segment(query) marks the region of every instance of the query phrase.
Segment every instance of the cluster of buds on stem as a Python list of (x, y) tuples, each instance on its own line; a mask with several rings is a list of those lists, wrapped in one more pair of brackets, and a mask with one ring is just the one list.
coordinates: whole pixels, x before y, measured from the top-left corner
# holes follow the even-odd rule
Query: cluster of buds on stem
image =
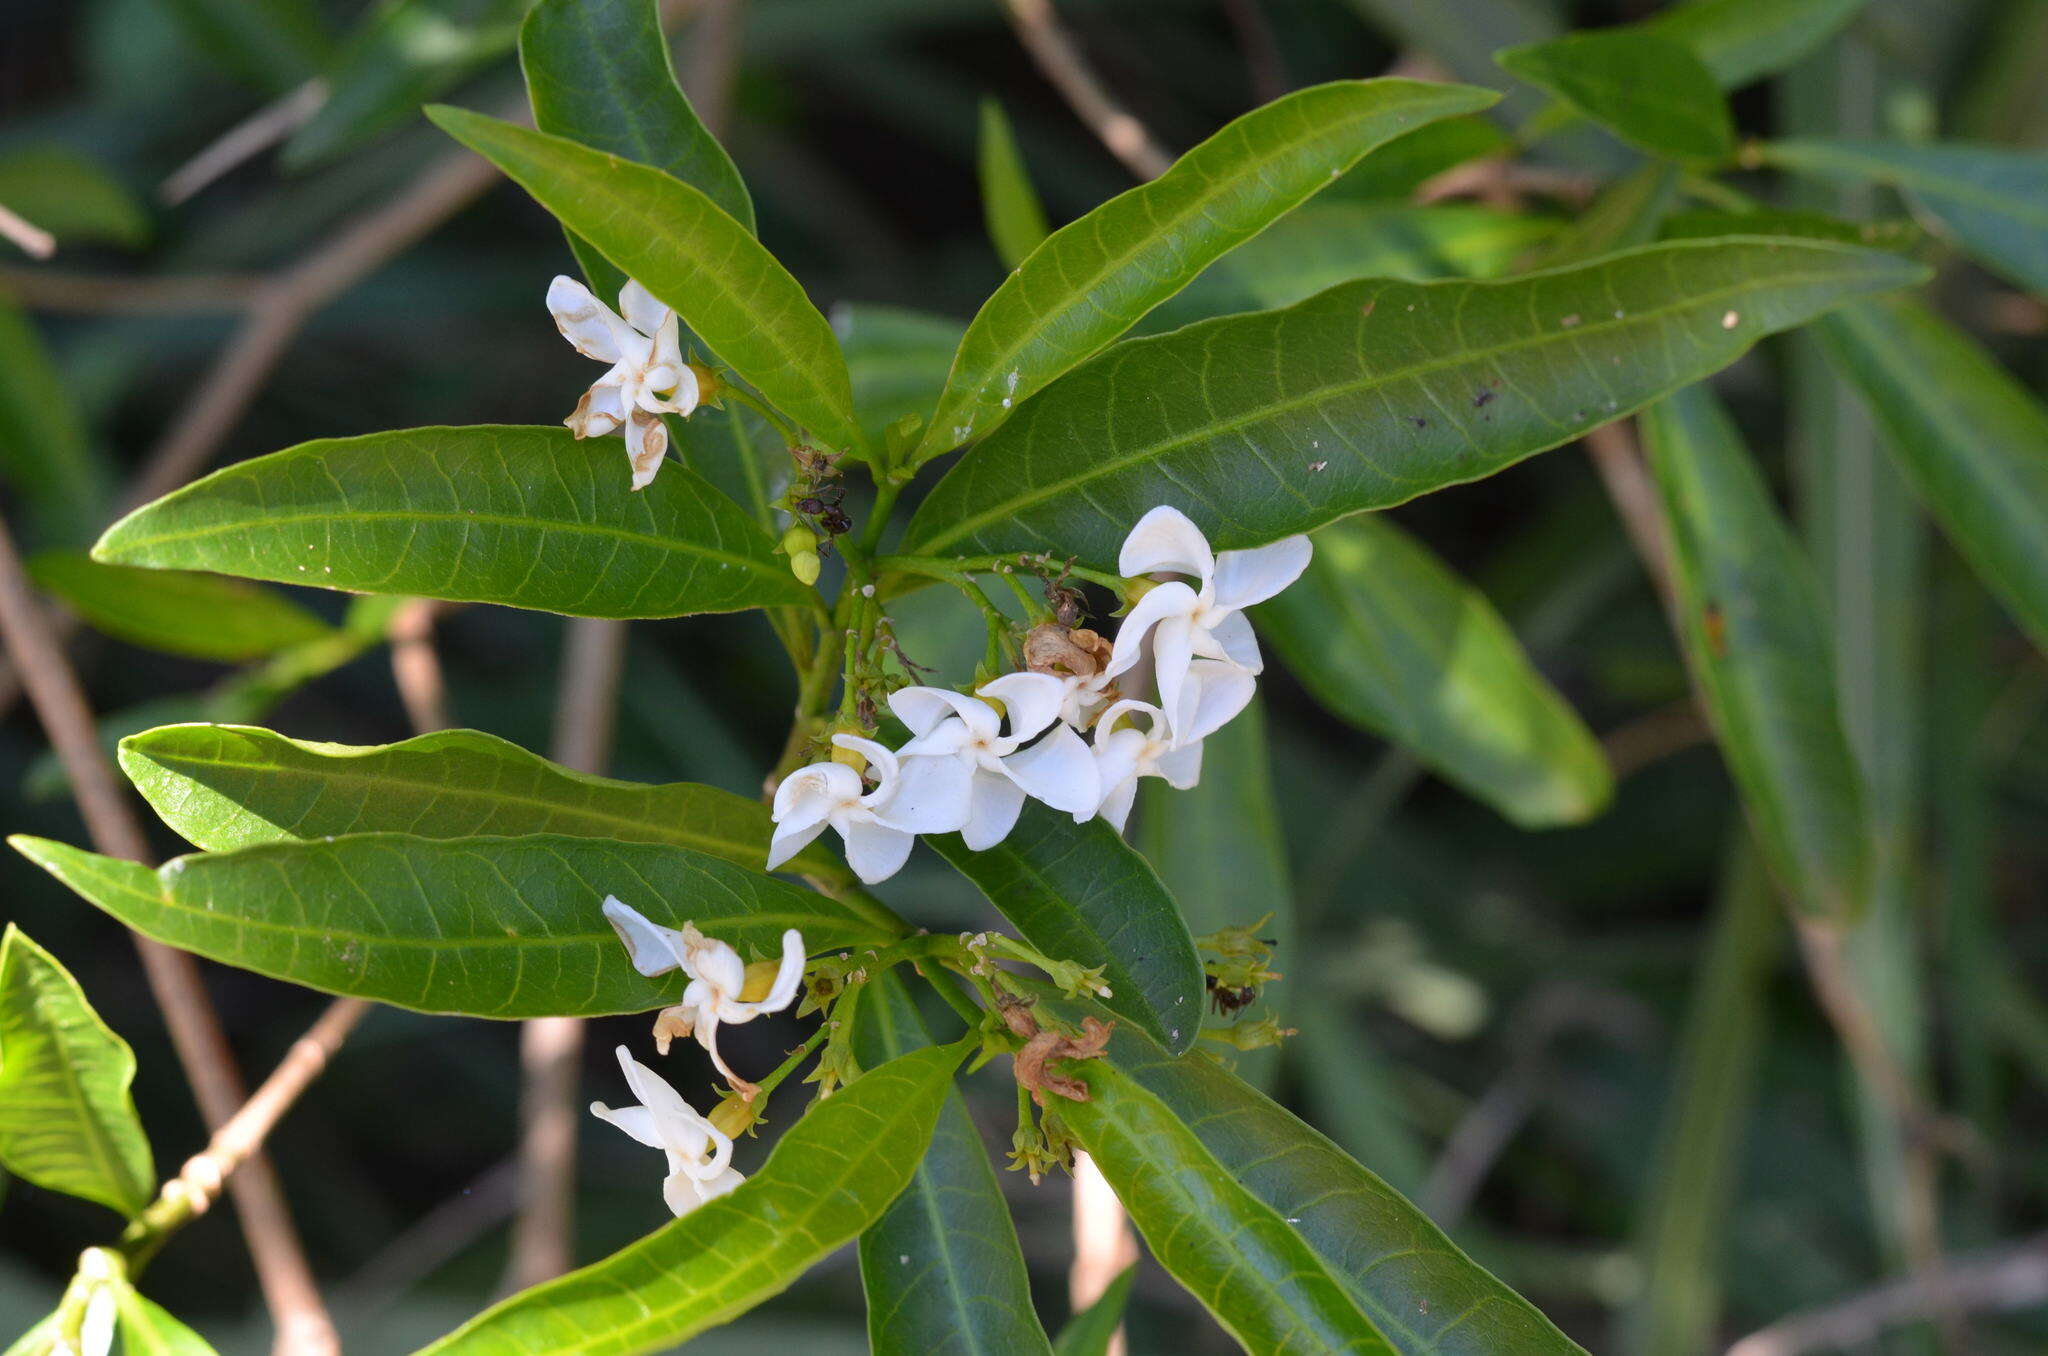
[(790, 514), (791, 520), (781, 539), (779, 549), (789, 557), (793, 574), (807, 586), (815, 583), (820, 574), (822, 557), (831, 552), (833, 540), (851, 530), (851, 521), (843, 506), (845, 492), (836, 456), (802, 444), (789, 449), (795, 467), (792, 483), (777, 505)]

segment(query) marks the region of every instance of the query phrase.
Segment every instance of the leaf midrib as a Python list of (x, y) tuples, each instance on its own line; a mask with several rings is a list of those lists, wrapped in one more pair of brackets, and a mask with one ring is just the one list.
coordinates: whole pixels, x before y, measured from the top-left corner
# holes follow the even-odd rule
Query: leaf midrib
[[(1192, 444), (1219, 439), (1259, 423), (1332, 399), (1404, 380), (1419, 380), (1440, 371), (1485, 361), (1539, 345), (1585, 339), (1591, 335), (1632, 328), (1752, 290), (1760, 284), (1748, 280), (1687, 295), (1684, 300), (1631, 312), (1624, 319), (1600, 318), (1567, 331), (1543, 331), (1511, 342), (1462, 351), (1457, 354), (1316, 387), (1295, 396), (1271, 402), (1225, 421), (1210, 422), (1123, 455), (1094, 462), (1085, 471), (1014, 496), (995, 507), (961, 520), (945, 533), (920, 544), (924, 553), (931, 553), (993, 522), (1009, 519), (1044, 501), (1144, 461), (1159, 459)], [(1818, 272), (1773, 275), (1770, 286), (1794, 286), (1827, 281), (1838, 275)], [(1495, 288), (1524, 284), (1535, 274), (1493, 282), (1398, 284), (1420, 288), (1437, 287)]]

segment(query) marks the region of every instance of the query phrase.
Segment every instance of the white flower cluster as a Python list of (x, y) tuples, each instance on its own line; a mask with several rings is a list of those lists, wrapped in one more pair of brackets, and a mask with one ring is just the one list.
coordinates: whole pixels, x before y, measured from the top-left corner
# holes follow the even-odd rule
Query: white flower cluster
[(653, 480), (666, 453), (667, 433), (661, 414), (691, 415), (699, 403), (700, 385), (696, 371), (680, 354), (678, 317), (637, 282), (628, 280), (618, 297), (623, 318), (575, 280), (559, 275), (551, 282), (546, 303), (564, 337), (584, 356), (612, 365), (585, 393), (564, 423), (578, 439), (623, 431), (633, 474), (632, 489), (640, 490)]
[[(731, 945), (706, 937), (687, 921), (680, 930), (659, 926), (613, 896), (607, 896), (602, 909), (639, 973), (651, 977), (680, 968), (690, 979), (679, 1003), (658, 1013), (653, 1032), (659, 1053), (666, 1054), (674, 1037), (694, 1035), (741, 1098), (749, 1102), (758, 1090), (727, 1067), (715, 1039), (720, 1025), (738, 1025), (789, 1006), (800, 990), (806, 959), (802, 937), (795, 928), (784, 931), (781, 961), (746, 965)], [(731, 1166), (732, 1138), (712, 1120), (698, 1113), (670, 1084), (618, 1046), (616, 1052), (629, 1086), (641, 1105), (615, 1110), (596, 1102), (590, 1110), (645, 1145), (665, 1151), (668, 1162), (663, 1198), (677, 1217), (736, 1188), (745, 1179)]]
[[(1212, 553), (1203, 533), (1176, 508), (1161, 505), (1144, 515), (1122, 544), (1118, 571), (1126, 577), (1177, 575), (1145, 592), (1125, 619), (1106, 663), (1086, 674), (1022, 671), (985, 683), (972, 695), (921, 685), (891, 693), (889, 706), (913, 737), (894, 752), (869, 739), (838, 733), (832, 743), (866, 760), (868, 778), (839, 760), (814, 763), (790, 773), (776, 789), (768, 867), (774, 870), (830, 827), (843, 838), (849, 865), (868, 884), (884, 880), (901, 868), (916, 835), (958, 831), (973, 851), (996, 846), (1010, 833), (1028, 796), (1083, 821), (1098, 815), (1122, 831), (1142, 778), (1154, 775), (1183, 790), (1199, 780), (1202, 742), (1249, 704), (1263, 661), (1244, 609), (1276, 595), (1299, 576), (1310, 560), (1310, 540), (1299, 535), (1256, 549)], [(1136, 697), (1148, 670), (1157, 701)]]

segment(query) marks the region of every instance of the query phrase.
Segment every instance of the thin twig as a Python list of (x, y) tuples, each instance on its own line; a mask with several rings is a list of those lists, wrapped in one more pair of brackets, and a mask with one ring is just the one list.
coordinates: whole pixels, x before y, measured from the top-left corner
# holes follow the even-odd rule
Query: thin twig
[[(52, 744), (64, 766), (94, 845), (108, 855), (146, 863), (151, 857), (144, 832), (97, 737), (93, 717), (70, 664), (35, 599), (4, 521), (0, 521), (0, 634)], [(313, 1356), (340, 1350), (331, 1321), (322, 1303), (272, 1168), (264, 1157), (252, 1154), (231, 1181), (234, 1199), (275, 1327), (277, 1352)], [(216, 1014), (192, 956), (133, 933), (150, 987), (163, 1014), (172, 1042), (209, 1130), (222, 1128), (244, 1103), (244, 1089)]]
[(0, 205), (0, 235), (15, 244), (32, 257), (42, 259), (50, 257), (56, 250), (56, 239), (51, 233), (34, 225), (3, 205)]
[(434, 639), (434, 626), (443, 606), (433, 599), (413, 599), (402, 605), (391, 617), (388, 629), (393, 677), (410, 724), (420, 734), (447, 728), (450, 723), (446, 700), (446, 687)]
[(1667, 538), (1658, 491), (1645, 466), (1630, 420), (1620, 420), (1589, 431), (1581, 439), (1638, 555), (1668, 608), (1674, 596)]
[(250, 159), (282, 141), (312, 119), (326, 100), (328, 89), (325, 79), (313, 78), (237, 123), (164, 179), (157, 190), (160, 200), (168, 206), (177, 206)]
[(2022, 1310), (2048, 1304), (2048, 1233), (2018, 1243), (1957, 1258), (1939, 1275), (1915, 1274), (1857, 1293), (1834, 1303), (1797, 1313), (1735, 1342), (1725, 1356), (1798, 1356), (1807, 1352), (1862, 1349), (1891, 1329), (1927, 1320), (1949, 1306), (1961, 1310), (2001, 1312)]
[(1686, 696), (1642, 715), (1602, 735), (1600, 742), (1617, 784), (1650, 766), (1672, 756), (1711, 741), (1712, 731), (1693, 698)]
[[(1073, 1181), (1073, 1231), (1075, 1254), (1069, 1273), (1069, 1298), (1072, 1311), (1078, 1313), (1095, 1302), (1138, 1257), (1124, 1207), (1090, 1155), (1077, 1151), (1074, 1156)], [(1120, 1325), (1104, 1356), (1123, 1356), (1127, 1349), (1123, 1331)]]
[(1020, 40), (1050, 83), (1056, 87), (1071, 108), (1107, 148), (1139, 179), (1155, 179), (1170, 166), (1173, 160), (1142, 123), (1115, 101), (1059, 21), (1050, 0), (1004, 0)]
[(67, 272), (42, 267), (0, 266), (0, 287), (31, 309), (49, 312), (93, 314), (174, 314), (243, 311), (262, 287), (261, 277), (244, 274), (152, 276)]

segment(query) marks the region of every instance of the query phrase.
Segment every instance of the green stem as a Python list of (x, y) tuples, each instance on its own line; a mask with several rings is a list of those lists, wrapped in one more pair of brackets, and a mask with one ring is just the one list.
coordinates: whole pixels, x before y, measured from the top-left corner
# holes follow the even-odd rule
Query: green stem
[(878, 472), (876, 482), (876, 498), (869, 516), (860, 533), (859, 546), (864, 556), (872, 556), (880, 541), (903, 486), (902, 482), (891, 479)]
[(917, 972), (962, 1019), (970, 1032), (979, 1031), (986, 1012), (976, 1005), (969, 996), (960, 990), (949, 969), (934, 966), (931, 972), (920, 966)]
[(1020, 568), (1040, 569), (1053, 574), (1064, 572), (1122, 594), (1126, 582), (1121, 576), (1068, 563), (1047, 553), (1040, 552), (1006, 556), (952, 557), (945, 558), (910, 555), (888, 555), (875, 557), (872, 563), (878, 573), (892, 571), (940, 579), (950, 579), (975, 574), (1009, 574)]
[(830, 1033), (830, 1022), (821, 1022), (811, 1035), (774, 1070), (756, 1083), (758, 1090), (754, 1099), (757, 1105), (764, 1105), (767, 1098), (786, 1078), (826, 1040)]

